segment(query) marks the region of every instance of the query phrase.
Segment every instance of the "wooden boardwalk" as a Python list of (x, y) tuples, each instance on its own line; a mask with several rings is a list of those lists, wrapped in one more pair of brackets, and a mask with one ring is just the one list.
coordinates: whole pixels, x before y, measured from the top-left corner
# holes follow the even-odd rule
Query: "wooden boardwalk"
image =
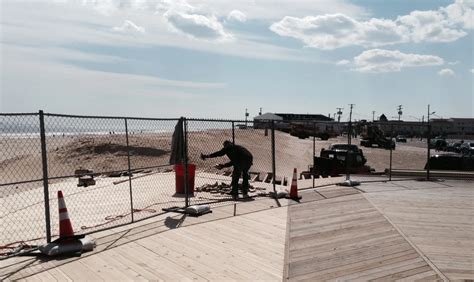
[(387, 216), (390, 221), (445, 275), (449, 280), (474, 280), (474, 191), (472, 182), (462, 182), (448, 181), (439, 183), (433, 182), (394, 182), (392, 185), (402, 188), (402, 190), (379, 193), (369, 193), (365, 194), (368, 199)]
[(14, 280), (21, 279), (46, 281), (83, 280), (201, 280), (251, 280), (255, 279), (276, 281), (280, 279), (283, 271), (287, 208), (277, 208), (274, 199), (263, 199), (239, 204), (236, 208), (236, 216), (234, 216), (234, 206), (230, 205), (216, 208), (213, 213), (198, 218), (186, 217), (169, 213), (164, 219), (155, 218), (146, 223), (128, 229), (124, 227), (95, 234), (92, 236), (104, 236), (96, 238), (98, 246), (94, 252), (82, 254), (84, 256), (55, 260), (42, 260), (26, 257), (19, 257), (0, 262), (0, 279)]
[(198, 218), (188, 217), (178, 214), (165, 214), (136, 223), (92, 234), (98, 245), (96, 249), (79, 257), (52, 259), (41, 259), (34, 257), (18, 257), (0, 261), (0, 280), (14, 280), (21, 279), (43, 281), (90, 280), (187, 280), (244, 280), (248, 281), (261, 280), (272, 281), (293, 280), (319, 281), (326, 280), (397, 280), (420, 281), (467, 279), (474, 279), (473, 255), (473, 229), (474, 207), (472, 183), (449, 181), (445, 183), (402, 181), (387, 183), (370, 183), (354, 188), (331, 186), (301, 191), (303, 198), (300, 203), (283, 199), (277, 203), (274, 199), (262, 198), (247, 202), (229, 203), (213, 208), (213, 213)]
[(289, 220), (287, 261), (285, 273), (285, 278), (292, 280), (322, 281), (331, 279), (346, 280), (360, 279), (359, 280), (382, 279), (392, 280), (401, 279), (416, 280), (421, 278), (430, 280), (439, 279), (438, 275), (396, 229), (360, 194), (356, 194), (343, 197), (336, 197), (331, 199), (298, 205), (290, 205), (288, 220)]

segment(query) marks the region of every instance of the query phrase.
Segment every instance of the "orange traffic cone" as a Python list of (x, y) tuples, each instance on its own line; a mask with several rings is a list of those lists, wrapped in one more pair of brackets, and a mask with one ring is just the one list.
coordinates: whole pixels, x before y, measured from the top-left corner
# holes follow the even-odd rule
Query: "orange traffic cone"
[(297, 201), (301, 199), (301, 196), (298, 196), (297, 179), (297, 170), (295, 167), (294, 169), (291, 186), (290, 191), (290, 193), (288, 197), (289, 198), (294, 200)]
[(69, 218), (68, 212), (66, 206), (62, 192), (59, 189), (58, 194), (59, 218), (59, 238), (71, 237), (75, 235), (74, 234), (71, 222)]

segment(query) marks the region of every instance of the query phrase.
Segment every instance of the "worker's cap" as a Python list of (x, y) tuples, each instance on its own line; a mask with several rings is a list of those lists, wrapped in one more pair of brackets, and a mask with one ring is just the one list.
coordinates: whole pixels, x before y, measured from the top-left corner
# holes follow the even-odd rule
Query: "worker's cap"
[(223, 142), (223, 146), (225, 147), (233, 144), (231, 141), (227, 140)]

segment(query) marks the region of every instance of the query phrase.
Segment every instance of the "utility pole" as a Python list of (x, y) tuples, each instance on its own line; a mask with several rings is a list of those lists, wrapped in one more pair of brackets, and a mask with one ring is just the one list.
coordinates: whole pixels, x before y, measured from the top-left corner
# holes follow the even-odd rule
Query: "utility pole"
[(375, 111), (372, 111), (373, 117), (372, 122), (374, 122), (375, 118), (374, 120), (375, 116)]
[(349, 104), (350, 108), (350, 114), (348, 128), (348, 143), (350, 146), (351, 142), (352, 126), (352, 119), (351, 121), (352, 116), (352, 112), (353, 106), (356, 104)]
[(343, 108), (335, 108), (339, 111), (337, 111), (338, 117), (338, 122), (339, 124), (340, 120), (342, 113)]
[(400, 105), (397, 107), (398, 113), (398, 120), (400, 123), (401, 116), (403, 112), (402, 111), (402, 105)]

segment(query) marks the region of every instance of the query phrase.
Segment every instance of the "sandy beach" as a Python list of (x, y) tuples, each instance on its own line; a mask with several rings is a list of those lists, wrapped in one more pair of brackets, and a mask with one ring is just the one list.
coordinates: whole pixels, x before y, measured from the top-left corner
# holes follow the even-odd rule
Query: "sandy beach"
[[(128, 169), (126, 138), (123, 134), (101, 134), (99, 135), (65, 136), (59, 135), (47, 137), (47, 148), (50, 204), (54, 210), (58, 190), (64, 191), (70, 211), (74, 216), (76, 231), (83, 232), (130, 222), (130, 185), (127, 176), (112, 177), (111, 172), (116, 171), (122, 172)], [(38, 138), (3, 138), (1, 147), (0, 176), (2, 185), (1, 196), (2, 206), (7, 207), (0, 216), (8, 228), (1, 235), (3, 243), (13, 241), (18, 237), (30, 240), (44, 237), (44, 200), (40, 144)], [(167, 207), (184, 205), (184, 198), (175, 196), (175, 178), (173, 166), (169, 164), (172, 137), (171, 133), (142, 133), (129, 135), (130, 163), (133, 173), (133, 205), (136, 210), (135, 219), (149, 217)], [(223, 140), (232, 140), (232, 130), (212, 129), (204, 131), (192, 131), (188, 133), (188, 144), (189, 162), (196, 165), (196, 173), (195, 182), (196, 192), (190, 200), (191, 204), (214, 202), (229, 198), (225, 194), (200, 191), (199, 188), (216, 182), (230, 184), (231, 178), (222, 174), (231, 170), (218, 171), (213, 165), (228, 162), (227, 156), (204, 161), (199, 158), (201, 152), (207, 154), (221, 149)], [(275, 152), (277, 181), (285, 178), (290, 181), (295, 167), (299, 172), (307, 170), (313, 159), (313, 138), (301, 139), (282, 132), (275, 132)], [(266, 135), (264, 130), (252, 129), (235, 129), (235, 142), (248, 148), (255, 158), (251, 172), (260, 172), (262, 177), (272, 171), (271, 133)], [(413, 145), (409, 143), (398, 145), (393, 154), (393, 168), (422, 169), (426, 158), (426, 150), (418, 144)], [(367, 164), (379, 172), (389, 167), (390, 151), (377, 148), (363, 148), (364, 154), (368, 160)], [(96, 175), (96, 185), (79, 188), (73, 172), (80, 167), (92, 170)], [(314, 150), (318, 156), (321, 149), (336, 143), (347, 143), (345, 136), (323, 141), (316, 139)], [(253, 189), (252, 196), (273, 191), (272, 184), (253, 180), (250, 184), (258, 189)], [(342, 181), (343, 177), (314, 179), (316, 185), (334, 184)], [(311, 187), (312, 180), (298, 180), (298, 188)], [(53, 230), (56, 230), (57, 213), (52, 211)], [(7, 185), (11, 182), (38, 180), (30, 183)], [(16, 224), (18, 219), (27, 222), (26, 226)], [(288, 186), (277, 186), (277, 190), (289, 190)], [(111, 216), (121, 216), (116, 220), (110, 220)], [(352, 143), (359, 144), (356, 138)]]
[[(48, 174), (50, 178), (69, 176), (73, 175), (75, 170), (81, 167), (93, 170), (96, 173), (105, 173), (113, 171), (124, 171), (128, 169), (126, 140), (124, 135), (120, 134), (112, 135), (56, 136), (47, 137)], [(40, 143), (38, 138), (2, 138), (0, 142), (0, 177), (1, 183), (10, 183), (19, 181), (38, 180), (42, 179), (42, 172)], [(171, 150), (171, 133), (146, 133), (129, 135), (131, 169), (154, 168), (164, 171), (173, 168), (169, 164), (169, 158)], [(312, 162), (313, 146), (312, 138), (302, 139), (276, 131), (276, 163), (277, 175), (289, 175), (295, 167), (300, 171), (306, 170)], [(221, 149), (223, 140), (232, 140), (232, 134), (230, 130), (219, 130), (215, 129), (199, 132), (192, 132), (188, 133), (189, 162), (196, 164), (198, 170), (209, 172), (217, 172), (212, 166), (217, 163), (227, 162), (226, 157), (202, 161), (199, 157), (200, 153), (210, 153)], [(235, 142), (248, 148), (254, 156), (254, 164), (251, 171), (262, 172), (268, 172), (272, 171), (271, 158), (271, 135), (265, 136), (264, 130), (252, 129), (235, 129)], [(415, 169), (423, 169), (426, 159), (426, 149), (423, 142), (418, 140), (409, 141), (405, 144), (398, 143), (392, 155), (392, 168)], [(389, 167), (390, 154), (388, 150), (362, 147), (364, 154), (368, 160), (367, 164), (379, 172), (383, 171)], [(316, 155), (319, 155), (320, 150), (336, 143), (347, 143), (346, 137), (339, 137), (324, 141), (316, 139), (315, 148)], [(353, 139), (352, 144), (359, 144), (359, 139)]]

